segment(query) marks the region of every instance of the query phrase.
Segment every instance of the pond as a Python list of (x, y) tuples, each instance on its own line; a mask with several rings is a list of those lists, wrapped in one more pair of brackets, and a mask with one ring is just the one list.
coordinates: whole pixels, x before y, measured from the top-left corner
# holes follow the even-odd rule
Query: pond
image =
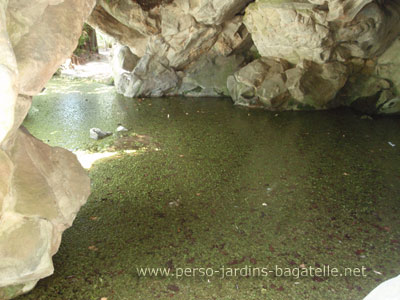
[[(73, 226), (64, 233), (60, 251), (54, 256), (55, 274), (41, 281), (32, 292), (17, 299), (108, 299), (276, 299), (363, 299), (378, 283), (400, 274), (400, 118), (366, 118), (344, 109), (318, 112), (271, 112), (234, 107), (229, 99), (195, 99), (191, 98), (131, 99), (117, 95), (112, 87), (93, 82), (55, 78), (48, 85), (46, 90), (34, 99), (33, 106), (24, 124), (32, 134), (53, 146), (59, 146), (78, 152), (117, 153), (111, 157), (96, 162), (89, 171), (92, 182), (92, 194), (78, 215)], [(89, 130), (92, 126), (115, 133), (100, 141), (89, 140)], [(159, 268), (170, 271), (170, 276), (142, 276), (139, 268)], [(319, 268), (326, 270), (327, 266), (338, 269), (337, 275), (311, 273)], [(126, 127), (129, 131), (116, 133), (118, 125)]]

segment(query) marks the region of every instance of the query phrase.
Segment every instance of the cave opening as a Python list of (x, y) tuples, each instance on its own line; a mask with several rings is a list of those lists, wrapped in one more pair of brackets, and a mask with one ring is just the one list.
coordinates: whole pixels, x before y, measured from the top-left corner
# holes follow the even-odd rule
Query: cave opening
[[(51, 77), (44, 89), (31, 76), (29, 89), (22, 84), (16, 107), (35, 94), (21, 129), (0, 146), (0, 197), (0, 299), (102, 299), (263, 299), (361, 299), (380, 283), (399, 274), (400, 258), (399, 151), (400, 145), (397, 90), (398, 38), (380, 49), (376, 44), (361, 54), (356, 42), (336, 44), (322, 26), (330, 26), (345, 36), (377, 9), (373, 3), (359, 12), (351, 5), (343, 7), (345, 14), (358, 20), (342, 24), (346, 18), (335, 19), (334, 8), (328, 4), (264, 4), (260, 1), (231, 1), (223, 8), (193, 0), (190, 7), (179, 1), (104, 1), (78, 18), (80, 29), (85, 19), (84, 36), (74, 33), (79, 46), (54, 76), (48, 76), (73, 50), (71, 41), (57, 41), (71, 45), (39, 78)], [(275, 27), (274, 18), (260, 18), (268, 13), (283, 17), (295, 11), (302, 16), (283, 27), (280, 38), (262, 28), (263, 36), (255, 29), (264, 24)], [(27, 73), (23, 68), (29, 60), (13, 41), (21, 78)], [(303, 46), (294, 45), (306, 31), (320, 26), (317, 33)], [(316, 11), (333, 19), (332, 23), (317, 24)], [(281, 57), (277, 57), (264, 39), (281, 47)], [(75, 12), (64, 7), (60, 12), (73, 16)], [(362, 55), (381, 54), (373, 58), (348, 57)], [(94, 34), (102, 30), (116, 39)], [(91, 179), (91, 191), (89, 195), (87, 174)], [(71, 154), (62, 149), (75, 153), (80, 165)], [(315, 40), (321, 43), (307, 48)]]

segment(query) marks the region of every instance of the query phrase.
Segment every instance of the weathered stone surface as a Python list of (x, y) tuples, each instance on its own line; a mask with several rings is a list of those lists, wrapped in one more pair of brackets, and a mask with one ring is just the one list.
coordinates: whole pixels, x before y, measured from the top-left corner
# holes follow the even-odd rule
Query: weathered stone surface
[(95, 0), (45, 0), (27, 1), (11, 0), (0, 2), (0, 80), (0, 205), (0, 299), (10, 299), (33, 288), (41, 278), (51, 275), (53, 271), (52, 256), (57, 252), (61, 239), (62, 232), (71, 225), (80, 207), (85, 203), (90, 191), (90, 183), (88, 177), (73, 154), (64, 149), (52, 148), (31, 136), (25, 129), (18, 129), (30, 108), (32, 96), (41, 91), (47, 81), (62, 62), (71, 55), (77, 44), (83, 24), (95, 4)]
[(140, 57), (144, 55), (146, 48), (148, 38), (135, 29), (130, 28), (127, 26), (121, 23), (107, 12), (101, 5), (97, 5), (87, 21), (89, 24), (97, 30), (99, 30), (111, 36), (117, 40), (120, 44), (128, 46), (132, 52), (136, 55)]
[(218, 37), (218, 38), (212, 49), (213, 52), (217, 53), (217, 55), (227, 56), (231, 54), (235, 51), (237, 53), (244, 53), (248, 51), (253, 44), (251, 37), (247, 29), (243, 23), (243, 16), (237, 16), (232, 19), (222, 24), (222, 30)]
[(125, 75), (121, 78), (121, 90), (126, 97), (136, 97), (140, 96), (151, 97), (160, 97), (164, 95), (173, 94), (179, 83), (179, 78), (175, 70), (170, 67), (169, 61), (164, 54), (168, 51), (168, 47), (162, 38), (155, 38), (150, 44), (145, 55), (140, 60), (132, 73)]
[(400, 109), (398, 103), (400, 95), (400, 60), (398, 56), (398, 51), (400, 51), (400, 41), (398, 38), (387, 51), (381, 56), (378, 59), (358, 62), (357, 65), (353, 61), (353, 73), (345, 87), (340, 94), (344, 104), (352, 107), (364, 113), (371, 114), (400, 114)]
[[(219, 0), (217, 4), (213, 1), (185, 1), (181, 0), (167, 1), (162, 5), (146, 8), (132, 1), (124, 0), (117, 3), (101, 0), (98, 4), (89, 21), (93, 25), (114, 36), (123, 44), (129, 46), (132, 52), (141, 58), (134, 71), (130, 73), (124, 72), (116, 78), (118, 92), (130, 97), (174, 95), (188, 91), (189, 86), (197, 85), (201, 87), (204, 83), (196, 82), (195, 77), (200, 73), (193, 70), (198, 60), (205, 61), (211, 61), (220, 56), (226, 56), (246, 51), (252, 45), (251, 36), (242, 22), (243, 16), (234, 16), (243, 10), (249, 0)], [(216, 94), (214, 84), (204, 89), (200, 95), (204, 95), (209, 91), (209, 96)], [(218, 80), (217, 87), (218, 93), (226, 94), (226, 82), (223, 86)], [(231, 67), (228, 66), (213, 77), (219, 77)], [(146, 44), (146, 51), (137, 48), (142, 47)], [(123, 39), (128, 33), (132, 37)], [(223, 60), (219, 58), (219, 64)]]
[(106, 11), (122, 24), (141, 33), (142, 35), (147, 36), (157, 35), (160, 31), (160, 22), (161, 24), (160, 16), (159, 7), (155, 7), (152, 9), (147, 10), (135, 1), (129, 0), (110, 1), (104, 0), (99, 0), (99, 4)]
[(309, 61), (305, 61), (292, 68), (288, 62), (281, 60), (279, 61), (265, 58), (261, 58), (247, 65), (228, 79), (228, 88), (233, 99), (236, 104), (248, 106), (258, 106), (273, 110), (320, 109), (324, 109), (328, 108), (338, 92), (342, 88), (346, 82), (348, 73), (346, 67), (340, 63), (317, 64)]
[(189, 1), (185, 0), (178, 0), (178, 2), (182, 2), (187, 6), (187, 10), (190, 10), (190, 14), (195, 18), (197, 22), (210, 25), (219, 25), (226, 21), (231, 19), (238, 13), (244, 9), (245, 7), (252, 0), (193, 0)]
[(400, 50), (400, 38), (397, 38), (395, 42), (390, 46), (384, 54), (378, 58), (375, 74), (380, 77), (390, 81), (393, 85), (393, 89), (396, 94), (400, 96), (400, 54), (399, 56)]
[(59, 148), (53, 148), (32, 137), (26, 130), (22, 129), (17, 132), (12, 148), (6, 152), (0, 149), (0, 171), (2, 175), (0, 179), (0, 203), (2, 207), (0, 223), (0, 295), (8, 299), (32, 288), (38, 280), (52, 274), (53, 268), (51, 257), (57, 252), (61, 239), (61, 233), (71, 225), (80, 207), (85, 203), (90, 191), (90, 181), (74, 155), (66, 150)]
[[(386, 1), (385, 6), (379, 5), (376, 1), (358, 9), (360, 10), (352, 19), (348, 18), (349, 22), (343, 22), (342, 17), (339, 17), (338, 20), (331, 25), (336, 50), (334, 55), (338, 59), (347, 60), (352, 57), (369, 58), (373, 58), (380, 55), (392, 44), (394, 40), (400, 33), (400, 1)], [(357, 1), (364, 5), (366, 1)]]
[(382, 54), (390, 45), (400, 32), (400, 1), (385, 2), (384, 7), (378, 3), (366, 0), (330, 1), (319, 0), (299, 1), (285, 1), (259, 0), (247, 7), (244, 22), (253, 37), (254, 42), (262, 56), (283, 58), (296, 64), (304, 59), (320, 63), (335, 60), (345, 61), (352, 57), (369, 58)]
[(235, 104), (247, 106), (252, 106), (267, 107), (270, 109), (279, 109), (283, 102), (287, 102), (289, 99), (289, 94), (285, 85), (286, 79), (284, 73), (289, 67), (288, 62), (264, 58), (261, 58), (250, 63), (228, 78), (227, 86)]
[(327, 19), (327, 12), (322, 10), (318, 10), (316, 5), (310, 3), (289, 1), (275, 2), (277, 1), (258, 1), (247, 7), (244, 22), (252, 36), (254, 42), (260, 54), (265, 57), (280, 57), (292, 63), (298, 63), (304, 59), (310, 60), (321, 63), (327, 61), (330, 57), (332, 49), (331, 46), (332, 42)]
[(126, 88), (124, 85), (127, 83), (126, 77), (129, 77), (131, 72), (133, 71), (139, 61), (139, 57), (134, 54), (130, 51), (129, 47), (125, 46), (117, 46), (114, 50), (112, 61), (112, 67), (114, 80), (114, 84), (117, 92), (123, 94)]
[(84, 21), (90, 13), (94, 5), (94, 1), (88, 0), (69, 0), (56, 5), (49, 5), (44, 11), (39, 21), (35, 23), (19, 42), (14, 47), (15, 56), (18, 62), (19, 78), (19, 93), (26, 95), (35, 95), (41, 90), (57, 69), (77, 46), (77, 35), (79, 38), (83, 25)]
[[(176, 69), (182, 69), (191, 62), (195, 60), (203, 54), (208, 52), (217, 40), (221, 27), (222, 26), (211, 26), (199, 24), (190, 14), (183, 14), (179, 7), (170, 5), (162, 8), (161, 12), (162, 14), (162, 41), (166, 44), (162, 52), (157, 53), (153, 52), (159, 56), (163, 55), (163, 57), (167, 58), (170, 66)], [(160, 39), (156, 40), (151, 40), (159, 43)]]
[(18, 74), (17, 64), (8, 34), (6, 30), (6, 12), (7, 2), (2, 1), (0, 4), (0, 77), (0, 93), (1, 97), (0, 104), (0, 145), (14, 127), (14, 115), (17, 99), (18, 90), (17, 81), (17, 72)]
[(347, 80), (348, 72), (347, 67), (341, 63), (335, 62), (322, 64), (318, 64), (308, 61), (304, 61), (300, 64), (297, 67), (286, 71), (287, 81), (286, 85), (292, 97), (297, 101), (306, 107), (318, 109), (323, 109), (330, 108), (330, 103), (336, 96), (339, 91), (345, 84)]

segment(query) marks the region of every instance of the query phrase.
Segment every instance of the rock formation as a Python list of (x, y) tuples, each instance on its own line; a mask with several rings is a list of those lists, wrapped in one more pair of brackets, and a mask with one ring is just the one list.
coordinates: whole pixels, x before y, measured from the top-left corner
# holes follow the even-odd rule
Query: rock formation
[[(396, 41), (400, 32), (400, 1), (346, 0), (312, 0), (284, 1), (262, 0), (251, 1), (243, 0), (160, 1), (159, 5), (145, 7), (132, 0), (110, 1), (100, 0), (89, 21), (92, 25), (114, 36), (140, 58), (132, 71), (116, 76), (115, 80), (120, 83), (116, 89), (127, 97), (179, 95), (204, 96), (231, 96), (235, 104), (261, 107), (273, 110), (325, 109), (345, 105), (370, 113), (395, 113), (398, 109), (398, 59), (389, 59), (399, 46)], [(259, 57), (254, 57), (249, 50), (254, 42)], [(207, 82), (207, 76), (214, 79)]]
[[(208, 96), (229, 95), (226, 85), (227, 77), (237, 70), (245, 61), (243, 54), (252, 46), (251, 38), (242, 21), (244, 9), (250, 0), (189, 1), (185, 0), (166, 1), (164, 5), (152, 7), (143, 7), (139, 4), (130, 0), (114, 1), (108, 1), (100, 0), (89, 20), (91, 25), (113, 36), (123, 44), (129, 47), (132, 53), (141, 58), (131, 72), (124, 72), (114, 78), (117, 83), (117, 90), (126, 96), (131, 97), (145, 96), (154, 97), (169, 95), (187, 95)], [(135, 37), (127, 42), (125, 33)], [(219, 70), (211, 74), (211, 70)], [(209, 79), (210, 74), (215, 80)]]
[(38, 280), (53, 273), (52, 258), (59, 246), (62, 232), (71, 225), (79, 209), (85, 202), (90, 190), (89, 180), (74, 156), (66, 150), (49, 147), (33, 137), (20, 126), (31, 104), (32, 96), (36, 95), (75, 48), (84, 22), (90, 16), (88, 22), (93, 26), (113, 36), (123, 45), (114, 56), (114, 72), (117, 91), (129, 97), (178, 95), (201, 96), (231, 96), (235, 104), (277, 110), (325, 109), (344, 105), (353, 107), (367, 113), (393, 114), (400, 112), (400, 1), (364, 0), (175, 0), (142, 1), (132, 0), (66, 0), (6, 0), (0, 3), (0, 174), (0, 299), (8, 299), (32, 289)]
[(76, 47), (84, 21), (91, 12), (95, 1), (85, 0), (48, 0), (26, 1), (9, 0), (0, 2), (0, 48), (2, 54), (0, 58), (1, 97), (0, 108), (0, 299), (10, 299), (33, 288), (40, 279), (53, 273), (52, 257), (57, 251), (60, 244), (62, 232), (71, 225), (79, 209), (85, 202), (90, 192), (90, 181), (74, 155), (66, 150), (49, 146), (31, 136), (25, 129), (20, 127), (31, 105), (32, 96), (39, 92), (57, 69)]

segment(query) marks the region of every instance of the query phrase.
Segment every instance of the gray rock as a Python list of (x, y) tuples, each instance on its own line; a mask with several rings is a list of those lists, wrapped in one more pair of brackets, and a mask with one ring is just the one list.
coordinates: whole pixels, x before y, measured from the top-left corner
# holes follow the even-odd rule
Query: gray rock
[(97, 140), (102, 139), (111, 135), (112, 135), (112, 132), (102, 131), (101, 129), (97, 128), (91, 128), (90, 131), (90, 138)]

